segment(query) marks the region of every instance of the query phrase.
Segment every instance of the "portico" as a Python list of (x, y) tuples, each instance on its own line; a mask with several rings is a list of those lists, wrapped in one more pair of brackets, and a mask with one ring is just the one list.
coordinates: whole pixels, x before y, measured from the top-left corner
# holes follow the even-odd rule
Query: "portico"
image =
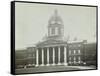
[[(67, 46), (45, 47), (46, 50), (44, 50), (44, 48), (38, 48), (36, 49), (36, 66), (49, 66), (52, 65), (53, 67), (54, 65), (67, 65)], [(41, 59), (41, 63), (39, 59), (39, 57)], [(61, 50), (62, 47), (64, 50)], [(47, 57), (45, 61), (45, 57)], [(41, 55), (38, 54), (41, 53)], [(44, 64), (44, 62), (47, 62)], [(42, 51), (42, 53), (40, 51)], [(61, 52), (63, 52), (62, 54)], [(46, 52), (46, 53), (43, 52)], [(45, 55), (45, 54), (47, 54)], [(52, 55), (51, 54), (52, 54)], [(51, 56), (50, 55), (51, 55)]]
[(63, 40), (64, 35), (63, 31), (64, 33), (64, 27), (63, 22), (59, 15), (58, 14), (57, 10), (55, 10), (54, 15), (49, 19), (48, 24), (48, 34), (47, 38), (43, 41), (38, 43), (36, 46), (36, 66), (46, 66), (53, 65), (51, 66), (58, 65), (67, 65), (67, 42)]

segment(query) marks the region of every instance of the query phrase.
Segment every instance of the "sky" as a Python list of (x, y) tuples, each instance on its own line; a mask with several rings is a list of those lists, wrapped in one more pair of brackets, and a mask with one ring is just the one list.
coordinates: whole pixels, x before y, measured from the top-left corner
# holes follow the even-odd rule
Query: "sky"
[(46, 34), (47, 36), (48, 27), (47, 29), (48, 25), (48, 21), (54, 13), (55, 9), (59, 10), (58, 11), (58, 15), (62, 18), (64, 26), (64, 36), (66, 39), (69, 35), (71, 41), (72, 40), (75, 38), (77, 38), (77, 40), (87, 40), (88, 42), (92, 42), (96, 41), (96, 8), (94, 7), (90, 7), (76, 6), (60, 5), (43, 4), (29, 3), (18, 3), (18, 1), (15, 5), (15, 49), (23, 49), (27, 47), (33, 46), (37, 43), (41, 41), (42, 41), (43, 38)]

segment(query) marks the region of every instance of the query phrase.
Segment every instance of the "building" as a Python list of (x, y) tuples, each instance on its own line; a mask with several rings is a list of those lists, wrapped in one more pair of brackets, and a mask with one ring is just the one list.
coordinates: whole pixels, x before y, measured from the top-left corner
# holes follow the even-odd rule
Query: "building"
[[(37, 67), (38, 66), (47, 66), (54, 65), (52, 66), (57, 65), (63, 65), (67, 66), (72, 65), (86, 65), (88, 62), (90, 66), (91, 65), (91, 61), (95, 62), (94, 63), (93, 65), (97, 64), (96, 63), (96, 60), (94, 59), (96, 56), (96, 45), (95, 43), (91, 43), (94, 45), (88, 44), (87, 43), (85, 40), (81, 41), (73, 41), (71, 42), (67, 40), (64, 40), (64, 25), (62, 20), (57, 11), (58, 10), (55, 10), (54, 15), (49, 19), (48, 24), (48, 35), (45, 39), (44, 41), (37, 43), (35, 47), (29, 47), (26, 49), (26, 53), (25, 55), (27, 56), (24, 58), (22, 58), (22, 60), (26, 60), (26, 64), (24, 65), (33, 64)], [(88, 59), (88, 55), (90, 58), (92, 54), (93, 55), (91, 59)], [(89, 54), (91, 50), (94, 51), (90, 54)], [(94, 49), (91, 49), (94, 47), (91, 46), (95, 46)], [(23, 56), (24, 54), (24, 53), (22, 54)], [(90, 60), (90, 62), (87, 61)], [(89, 53), (87, 53), (88, 51)]]
[(63, 40), (64, 34), (63, 35), (64, 30), (64, 26), (62, 20), (58, 14), (57, 10), (55, 10), (55, 12), (53, 16), (49, 19), (48, 26), (48, 35), (45, 40), (46, 41), (41, 42), (36, 45), (36, 60), (37, 58), (36, 62), (36, 66), (43, 65), (48, 65), (46, 66), (50, 65), (54, 65), (59, 64), (57, 65), (62, 64), (67, 65), (67, 42)]

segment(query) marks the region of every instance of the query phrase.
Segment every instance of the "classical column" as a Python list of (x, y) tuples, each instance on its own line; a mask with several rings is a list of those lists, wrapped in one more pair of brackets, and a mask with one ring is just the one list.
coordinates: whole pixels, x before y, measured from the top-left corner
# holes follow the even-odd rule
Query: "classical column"
[(44, 66), (44, 51), (42, 47), (42, 66)]
[(67, 65), (67, 59), (66, 61), (67, 57), (67, 53), (66, 55), (67, 52), (67, 49), (65, 45), (64, 50), (64, 65)]
[(58, 65), (62, 64), (60, 62), (60, 47), (58, 47)]
[(39, 50), (37, 48), (36, 53), (36, 66), (39, 66), (39, 62), (38, 64), (39, 60), (38, 53)]
[(47, 67), (49, 64), (49, 48), (47, 48)]
[(53, 65), (55, 65), (55, 48), (53, 48)]

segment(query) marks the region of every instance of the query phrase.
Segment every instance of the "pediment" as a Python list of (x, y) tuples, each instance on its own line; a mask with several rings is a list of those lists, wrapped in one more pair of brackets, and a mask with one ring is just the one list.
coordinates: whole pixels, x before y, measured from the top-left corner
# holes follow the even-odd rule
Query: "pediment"
[(40, 47), (44, 46), (45, 48), (45, 46), (54, 45), (67, 44), (67, 42), (62, 40), (55, 40), (51, 39), (53, 40), (48, 40), (40, 42), (35, 46)]

